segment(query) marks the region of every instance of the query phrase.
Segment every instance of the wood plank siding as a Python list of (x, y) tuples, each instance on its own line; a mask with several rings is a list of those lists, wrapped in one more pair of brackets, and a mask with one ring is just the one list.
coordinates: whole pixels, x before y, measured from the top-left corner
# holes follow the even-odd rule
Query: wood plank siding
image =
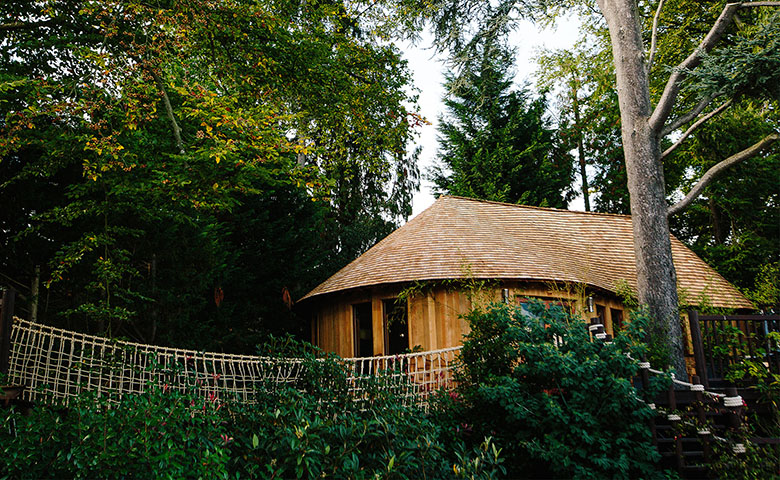
[[(474, 293), (451, 287), (435, 285), (410, 295), (406, 306), (407, 316), (407, 332), (410, 349), (434, 350), (461, 345), (463, 336), (471, 331), (464, 315), (471, 311), (473, 306), (501, 301), (503, 289), (507, 289), (509, 301), (518, 304), (532, 298), (554, 304), (564, 304), (583, 316), (583, 322), (597, 313), (588, 314), (584, 294), (540, 283), (513, 281), (501, 282)], [(402, 286), (389, 287), (384, 286), (328, 295), (314, 309), (312, 328), (312, 341), (323, 350), (333, 352), (343, 357), (358, 356), (355, 341), (355, 306), (371, 303), (373, 355), (383, 355), (391, 353), (387, 351), (386, 301), (395, 300), (403, 290)], [(596, 309), (602, 314), (607, 333), (614, 335), (617, 324), (627, 321), (622, 317), (625, 310), (620, 300), (606, 292), (597, 292), (593, 294)]]

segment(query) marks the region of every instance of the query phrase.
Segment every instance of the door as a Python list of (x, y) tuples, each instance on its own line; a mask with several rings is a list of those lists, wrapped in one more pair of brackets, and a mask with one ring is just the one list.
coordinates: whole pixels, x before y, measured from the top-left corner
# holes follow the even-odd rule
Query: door
[(373, 356), (373, 340), (372, 317), (372, 310), (370, 301), (365, 303), (353, 304), (353, 311), (354, 353), (355, 357), (369, 357)]
[(383, 307), (383, 319), (385, 335), (385, 355), (395, 355), (405, 353), (409, 351), (409, 339), (408, 324), (406, 302), (401, 302), (396, 299), (386, 299), (382, 301)]

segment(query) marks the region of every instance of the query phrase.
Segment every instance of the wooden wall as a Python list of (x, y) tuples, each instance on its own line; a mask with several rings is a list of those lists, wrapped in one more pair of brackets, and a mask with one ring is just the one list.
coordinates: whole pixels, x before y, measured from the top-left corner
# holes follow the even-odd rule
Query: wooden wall
[[(486, 304), (492, 301), (502, 301), (502, 289), (507, 289), (510, 302), (517, 302), (523, 298), (539, 298), (553, 302), (562, 301), (572, 305), (576, 312), (582, 313), (584, 320), (597, 315), (588, 313), (583, 292), (540, 283), (514, 281), (497, 282), (482, 290), (472, 292), (441, 286), (429, 287), (410, 297), (407, 308), (410, 347), (418, 346), (425, 351), (453, 347), (461, 344), (463, 336), (469, 333), (469, 325), (461, 316), (471, 311), (473, 305)], [(373, 329), (373, 355), (384, 355), (383, 299), (395, 299), (406, 285), (369, 288), (345, 293), (328, 295), (318, 300), (312, 324), (312, 341), (324, 350), (334, 352), (343, 357), (355, 356), (353, 321), (353, 305), (371, 302)], [(612, 309), (625, 310), (621, 302), (613, 295), (593, 293), (595, 305), (604, 307), (605, 330), (614, 336)]]

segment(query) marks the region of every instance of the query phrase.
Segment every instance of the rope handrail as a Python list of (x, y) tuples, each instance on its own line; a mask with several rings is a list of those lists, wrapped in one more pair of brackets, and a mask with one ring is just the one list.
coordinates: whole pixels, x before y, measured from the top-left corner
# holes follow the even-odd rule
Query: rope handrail
[(384, 355), (380, 355), (368, 357), (346, 357), (341, 359), (345, 361), (374, 360), (382, 361), (385, 360), (391, 360), (406, 357), (412, 357), (421, 355), (438, 354), (460, 351), (463, 348), (461, 344), (458, 346), (420, 352), (414, 352), (402, 354)]
[[(245, 403), (253, 403), (254, 393), (268, 382), (293, 386), (300, 385), (306, 366), (304, 358), (258, 356), (201, 351), (149, 345), (85, 334), (14, 318), (11, 333), (11, 353), (9, 361), (9, 382), (27, 385), (24, 395), (26, 400), (37, 401), (67, 400), (83, 390), (94, 390), (101, 394), (143, 393), (149, 383), (160, 385), (185, 385), (187, 381), (197, 384), (198, 391), (207, 395), (230, 394)], [(338, 363), (344, 365), (348, 390), (358, 399), (367, 385), (361, 379), (366, 376), (382, 375), (381, 388), (393, 390), (404, 404), (427, 408), (428, 397), (436, 389), (452, 386), (455, 361), (461, 346), (431, 351), (373, 357), (338, 359)]]

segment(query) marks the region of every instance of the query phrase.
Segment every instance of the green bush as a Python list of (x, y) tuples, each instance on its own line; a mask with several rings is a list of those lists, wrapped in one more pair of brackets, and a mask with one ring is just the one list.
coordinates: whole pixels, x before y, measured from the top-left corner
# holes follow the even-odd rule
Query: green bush
[(555, 307), (548, 309), (541, 303), (530, 306), (531, 315), (523, 315), (520, 310), (501, 305), (493, 305), (486, 311), (474, 311), (468, 318), (472, 328), (462, 350), (462, 367), (457, 391), (440, 396), (436, 411), (437, 424), (449, 426), (448, 433), (454, 437), (477, 443), (486, 436), (491, 436), (503, 447), (510, 476), (528, 478), (641, 478), (663, 477), (655, 468), (660, 456), (653, 447), (647, 423), (655, 414), (643, 399), (653, 398), (658, 391), (668, 386), (661, 380), (638, 392), (630, 381), (638, 372), (637, 362), (628, 357), (641, 358), (647, 349), (635, 339), (643, 337), (646, 321), (642, 318), (634, 318), (627, 333), (620, 335), (609, 346), (600, 341), (591, 342), (587, 328), (580, 318), (572, 317)]
[(12, 410), (3, 410), (4, 421), (0, 439), (0, 477), (13, 479), (70, 478), (228, 478), (229, 449), (225, 440), (230, 432), (218, 403), (189, 393), (154, 388), (142, 395), (127, 395), (116, 403), (110, 403), (108, 397), (101, 397), (89, 392), (74, 398), (67, 407), (36, 407), (30, 416), (24, 417)]
[(295, 352), (304, 359), (298, 381), (289, 385), (265, 385), (256, 392), (256, 403), (248, 405), (200, 395), (195, 387), (183, 390), (152, 387), (142, 395), (127, 395), (113, 403), (107, 398), (84, 392), (66, 407), (38, 406), (28, 418), (12, 410), (2, 410), (3, 425), (0, 434), (0, 478), (310, 478), (321, 477), (358, 479), (367, 478), (409, 479), (426, 478), (496, 478), (502, 471), (500, 452), (490, 440), (469, 446), (459, 439), (452, 443), (445, 431), (417, 408), (405, 407), (383, 384), (382, 375), (360, 379), (364, 392), (358, 399), (348, 393), (347, 368), (333, 358), (318, 358), (311, 348), (295, 344)]

